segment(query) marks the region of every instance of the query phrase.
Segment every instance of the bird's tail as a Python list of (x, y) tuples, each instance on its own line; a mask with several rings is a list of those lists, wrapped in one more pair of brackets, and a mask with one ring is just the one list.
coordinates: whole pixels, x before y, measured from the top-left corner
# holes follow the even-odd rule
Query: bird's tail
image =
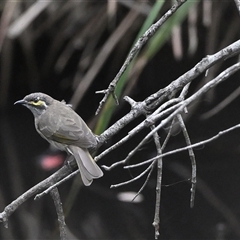
[(79, 168), (81, 177), (84, 184), (84, 185), (88, 186), (92, 183), (93, 179), (99, 178), (103, 176), (103, 172), (102, 171), (93, 159), (89, 153), (87, 149), (83, 149), (76, 146), (70, 146), (69, 148), (73, 154), (77, 163), (78, 167)]

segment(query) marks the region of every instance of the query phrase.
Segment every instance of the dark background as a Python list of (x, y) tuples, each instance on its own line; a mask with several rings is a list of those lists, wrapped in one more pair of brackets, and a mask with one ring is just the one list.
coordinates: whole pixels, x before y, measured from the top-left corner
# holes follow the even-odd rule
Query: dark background
[[(35, 131), (32, 114), (27, 109), (13, 105), (14, 101), (21, 99), (27, 94), (37, 91), (44, 92), (59, 100), (70, 101), (77, 87), (105, 43), (131, 9), (120, 2), (112, 16), (106, 10), (110, 7), (106, 1), (92, 2), (54, 2), (30, 23), (28, 27), (18, 36), (13, 38), (7, 35), (12, 23), (34, 3), (23, 1), (14, 6), (6, 2), (1, 3), (1, 33), (0, 126), (0, 204), (1, 212), (4, 207), (24, 192), (54, 172), (63, 163), (64, 155), (50, 149), (48, 144)], [(197, 165), (197, 189), (194, 209), (189, 208), (190, 194), (190, 160), (186, 152), (169, 156), (163, 160), (163, 182), (161, 200), (161, 208), (160, 239), (240, 239), (240, 195), (239, 130), (235, 130), (206, 145), (195, 149)], [(154, 239), (154, 230), (152, 226), (155, 204), (156, 170), (152, 175), (141, 195), (141, 202), (128, 202), (119, 200), (119, 194), (139, 191), (146, 178), (117, 189), (110, 189), (110, 185), (128, 180), (145, 169), (139, 169), (130, 173), (119, 166), (110, 172), (105, 172), (104, 177), (95, 181), (90, 187), (79, 188), (79, 177), (61, 185), (59, 189), (65, 212), (70, 239)], [(195, 27), (198, 43), (193, 53), (189, 54), (189, 15), (180, 23), (181, 33), (178, 37), (182, 40), (183, 54), (178, 58), (174, 53), (171, 35), (162, 46), (139, 72), (139, 76), (128, 93), (135, 101), (143, 101), (146, 97), (167, 85), (192, 67), (205, 56), (216, 52), (239, 38), (239, 16), (234, 1), (212, 1), (210, 14), (211, 20), (208, 26), (203, 24), (204, 10), (204, 1), (199, 1), (195, 7), (197, 19)], [(239, 123), (239, 97), (235, 98), (227, 107), (211, 117), (204, 118), (204, 114), (222, 101), (239, 87), (239, 72), (211, 91), (189, 108), (189, 114), (184, 118), (192, 143), (204, 140), (227, 128)], [(0, 239), (59, 239), (56, 211), (49, 195), (37, 201), (31, 199), (18, 208), (9, 220), (9, 228), (0, 227)], [(136, 19), (125, 35), (120, 40), (106, 60), (81, 101), (75, 106), (76, 110), (92, 129), (96, 129), (99, 118), (94, 115), (102, 96), (96, 95), (95, 91), (105, 89), (121, 67), (146, 16), (143, 12)], [(100, 160), (99, 165), (109, 165), (124, 158), (140, 141), (148, 131), (140, 133), (129, 142)], [(213, 67), (207, 78), (202, 75), (193, 81), (188, 96), (195, 92), (204, 82), (211, 79), (226, 68), (237, 61), (236, 57), (220, 63)], [(122, 99), (124, 91), (120, 97), (120, 106), (115, 106), (108, 127), (115, 122), (131, 109)], [(155, 152), (153, 142), (149, 142), (135, 157), (131, 162), (139, 162), (154, 156)], [(139, 118), (121, 131), (104, 145), (99, 152), (108, 147), (124, 136), (143, 118)], [(170, 150), (186, 145), (182, 134), (176, 130), (165, 151)], [(148, 10), (152, 7), (155, 1), (141, 1), (137, 4)], [(158, 19), (170, 6), (168, 1), (159, 13)], [(166, 130), (159, 131), (162, 142), (166, 134)], [(46, 169), (44, 162), (50, 163), (50, 169)], [(59, 60), (65, 60), (64, 64), (59, 67)], [(54, 165), (53, 155), (59, 161)], [(132, 83), (130, 78), (124, 89)], [(11, 16), (9, 21), (7, 13)], [(189, 14), (194, 10), (190, 9)]]

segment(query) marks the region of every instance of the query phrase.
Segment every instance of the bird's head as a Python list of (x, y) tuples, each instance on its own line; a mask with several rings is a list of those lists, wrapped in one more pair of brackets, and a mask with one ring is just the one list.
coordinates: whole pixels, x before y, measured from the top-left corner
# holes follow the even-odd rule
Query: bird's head
[(54, 99), (46, 94), (37, 92), (39, 93), (33, 93), (26, 96), (21, 100), (15, 102), (14, 105), (16, 104), (20, 104), (30, 109), (34, 116), (37, 117), (41, 115), (48, 107), (49, 106), (53, 103)]

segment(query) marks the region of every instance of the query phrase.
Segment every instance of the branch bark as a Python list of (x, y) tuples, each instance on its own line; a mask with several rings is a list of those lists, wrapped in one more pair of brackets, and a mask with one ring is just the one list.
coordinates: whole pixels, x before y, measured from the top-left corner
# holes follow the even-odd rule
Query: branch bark
[(51, 190), (50, 194), (54, 202), (55, 208), (56, 208), (56, 212), (58, 217), (59, 228), (60, 234), (60, 239), (63, 240), (67, 240), (67, 235), (65, 227), (66, 226), (65, 219), (62, 206), (62, 202), (61, 201), (59, 192), (57, 188), (55, 186), (55, 188)]
[(97, 93), (104, 93), (104, 97), (103, 98), (99, 104), (99, 106), (96, 112), (96, 116), (98, 114), (106, 101), (111, 94), (112, 94), (114, 98), (116, 103), (118, 104), (118, 100), (116, 95), (115, 93), (115, 89), (119, 80), (133, 59), (143, 46), (166, 21), (168, 19), (188, 0), (177, 0), (175, 4), (154, 24), (140, 37), (134, 46), (131, 50), (127, 58), (117, 74), (113, 80), (109, 85), (108, 88)]

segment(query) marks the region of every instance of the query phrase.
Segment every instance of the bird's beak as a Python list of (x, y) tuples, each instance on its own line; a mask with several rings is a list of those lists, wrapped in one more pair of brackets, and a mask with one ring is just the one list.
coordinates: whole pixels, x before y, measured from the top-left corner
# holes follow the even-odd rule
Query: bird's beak
[(19, 104), (20, 104), (23, 105), (28, 103), (24, 100), (19, 100), (15, 102), (14, 105)]

